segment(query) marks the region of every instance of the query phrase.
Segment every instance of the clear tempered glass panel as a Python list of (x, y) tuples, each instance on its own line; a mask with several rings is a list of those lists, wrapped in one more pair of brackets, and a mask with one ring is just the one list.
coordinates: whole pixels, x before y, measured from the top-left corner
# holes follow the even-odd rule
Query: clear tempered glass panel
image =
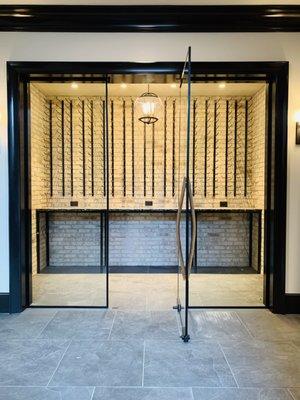
[(187, 271), (188, 253), (190, 244), (189, 227), (189, 207), (187, 201), (187, 184), (189, 177), (189, 124), (190, 102), (190, 48), (181, 78), (181, 82), (179, 90), (179, 101), (180, 105), (179, 109), (178, 138), (178, 207), (180, 214), (177, 221), (181, 239), (176, 241), (179, 248), (179, 256), (181, 251), (182, 257), (179, 257), (179, 264), (177, 281), (177, 305), (180, 312), (180, 318), (182, 330), (182, 335), (183, 339), (187, 339), (188, 335), (188, 275)]
[[(45, 306), (74, 306), (103, 307), (107, 306), (107, 266), (108, 260), (106, 246), (108, 242), (107, 219), (107, 184), (108, 168), (107, 161), (106, 118), (107, 92), (106, 83), (97, 83), (97, 95), (86, 93), (81, 96), (63, 90), (61, 96), (41, 95), (33, 85), (31, 89), (31, 125), (31, 154), (38, 154), (37, 144), (42, 143), (47, 144), (50, 157), (32, 158), (31, 162), (32, 234), (32, 305)], [(41, 137), (41, 130), (37, 129), (39, 118), (42, 113), (46, 121), (45, 137)], [(42, 190), (39, 185), (41, 173), (51, 178)]]

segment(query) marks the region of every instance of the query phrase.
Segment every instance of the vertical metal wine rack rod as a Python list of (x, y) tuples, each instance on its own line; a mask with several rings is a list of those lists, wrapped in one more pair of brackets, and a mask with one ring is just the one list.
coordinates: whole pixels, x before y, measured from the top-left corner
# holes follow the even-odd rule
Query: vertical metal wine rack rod
[(65, 196), (65, 141), (64, 122), (64, 100), (62, 100), (61, 103), (61, 141), (62, 159), (62, 196)]
[(115, 174), (114, 161), (115, 157), (114, 140), (114, 103), (112, 99), (111, 102), (111, 146), (111, 181), (111, 192), (113, 197), (114, 197), (115, 191)]
[(228, 148), (229, 130), (229, 100), (226, 100), (226, 114), (225, 133), (225, 197), (227, 197), (228, 193)]
[(167, 144), (167, 102), (165, 99), (164, 104), (164, 157), (163, 161), (164, 175), (164, 197), (166, 197), (166, 191), (167, 183), (166, 185), (167, 175), (167, 169), (166, 162), (167, 156), (166, 158)]
[(124, 99), (123, 101), (123, 195), (125, 198), (126, 194), (126, 104)]
[(236, 197), (237, 193), (237, 147), (238, 123), (238, 103), (236, 99), (235, 101), (235, 108), (234, 127), (234, 197)]
[(71, 99), (70, 104), (70, 155), (71, 173), (71, 196), (73, 196), (74, 192), (74, 156), (73, 151), (74, 153), (73, 138), (73, 102)]
[(248, 153), (248, 100), (246, 100), (245, 103), (245, 131), (244, 146), (245, 144), (244, 153), (244, 195), (246, 198), (247, 194), (247, 181), (248, 163), (248, 159), (247, 161)]
[(91, 102), (91, 195), (94, 196), (94, 105), (92, 99)]
[(207, 157), (208, 139), (208, 100), (206, 100), (205, 103), (205, 128), (204, 137), (205, 141), (204, 146), (204, 153), (205, 151), (204, 158), (204, 195), (206, 198), (207, 194)]
[(52, 123), (53, 115), (53, 107), (52, 100), (50, 100), (49, 107), (49, 131), (50, 151), (50, 155), (49, 153), (50, 159), (50, 195), (52, 198), (53, 194), (53, 128)]
[(132, 100), (131, 105), (131, 117), (132, 127), (131, 132), (132, 136), (131, 140), (132, 148), (132, 197), (134, 197), (135, 193), (135, 173), (134, 169), (135, 161), (135, 133), (134, 114), (134, 103)]
[(144, 180), (144, 198), (146, 195), (146, 163), (146, 124), (144, 123), (143, 129), (144, 127), (143, 138), (144, 151), (143, 158), (144, 164), (143, 168)]
[(196, 162), (195, 158), (196, 154), (196, 100), (194, 100), (193, 105), (193, 150), (193, 154), (192, 173), (192, 189), (193, 197), (195, 194), (195, 166)]
[(172, 133), (172, 195), (174, 198), (175, 194), (175, 131), (176, 127), (175, 123), (176, 107), (176, 103), (174, 99), (173, 104), (173, 113), (172, 120), (173, 118)]
[(215, 197), (216, 193), (216, 154), (217, 136), (217, 101), (215, 101), (214, 104), (214, 112), (213, 137), (213, 183), (213, 197)]
[(106, 196), (106, 150), (106, 138), (105, 140), (106, 132), (106, 104), (105, 100), (102, 100), (102, 149), (103, 169), (103, 195)]
[(83, 160), (82, 164), (83, 180), (83, 196), (87, 195), (86, 194), (86, 185), (85, 166), (85, 104), (83, 99), (82, 101), (82, 150)]
[(155, 126), (156, 125), (152, 124), (152, 197), (154, 197), (155, 193)]

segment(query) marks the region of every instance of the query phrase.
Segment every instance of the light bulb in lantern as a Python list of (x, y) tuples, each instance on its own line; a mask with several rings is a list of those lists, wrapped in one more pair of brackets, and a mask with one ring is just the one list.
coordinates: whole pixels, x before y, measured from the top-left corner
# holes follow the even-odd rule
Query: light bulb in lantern
[(159, 97), (154, 93), (150, 92), (148, 87), (148, 92), (143, 93), (140, 97), (137, 98), (135, 102), (135, 107), (137, 114), (139, 120), (144, 123), (149, 124), (153, 124), (159, 120), (162, 108), (162, 103)]

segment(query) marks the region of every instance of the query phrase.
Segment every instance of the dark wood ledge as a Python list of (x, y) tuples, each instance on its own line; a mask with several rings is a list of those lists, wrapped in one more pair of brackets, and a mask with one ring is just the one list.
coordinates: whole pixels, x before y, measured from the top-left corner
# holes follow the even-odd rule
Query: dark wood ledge
[(60, 5), (0, 5), (0, 31), (63, 32), (276, 32), (300, 32), (300, 6), (284, 5), (200, 6), (88, 6), (80, 5), (76, 6)]

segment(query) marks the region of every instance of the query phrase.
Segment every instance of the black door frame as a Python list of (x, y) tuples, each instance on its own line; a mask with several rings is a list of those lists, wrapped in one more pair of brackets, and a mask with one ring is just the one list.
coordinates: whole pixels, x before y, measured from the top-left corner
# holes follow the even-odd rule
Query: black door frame
[[(10, 280), (9, 312), (19, 312), (30, 305), (28, 296), (30, 281), (31, 249), (30, 170), (30, 150), (28, 145), (29, 133), (28, 127), (29, 103), (28, 82), (38, 76), (48, 77), (52, 74), (60, 74), (57, 78), (63, 80), (61, 74), (143, 74), (147, 73), (174, 74), (181, 73), (182, 62), (135, 63), (121, 62), (7, 62), (8, 88), (8, 143), (9, 165), (9, 234)], [(269, 116), (267, 130), (267, 163), (266, 180), (267, 202), (265, 212), (265, 268), (264, 283), (265, 305), (275, 313), (285, 313), (288, 300), (285, 293), (286, 251), (286, 202), (287, 180), (287, 122), (288, 100), (288, 62), (192, 62), (192, 73), (196, 80), (210, 81), (227, 80), (245, 82), (263, 80), (269, 84), (267, 107)]]

